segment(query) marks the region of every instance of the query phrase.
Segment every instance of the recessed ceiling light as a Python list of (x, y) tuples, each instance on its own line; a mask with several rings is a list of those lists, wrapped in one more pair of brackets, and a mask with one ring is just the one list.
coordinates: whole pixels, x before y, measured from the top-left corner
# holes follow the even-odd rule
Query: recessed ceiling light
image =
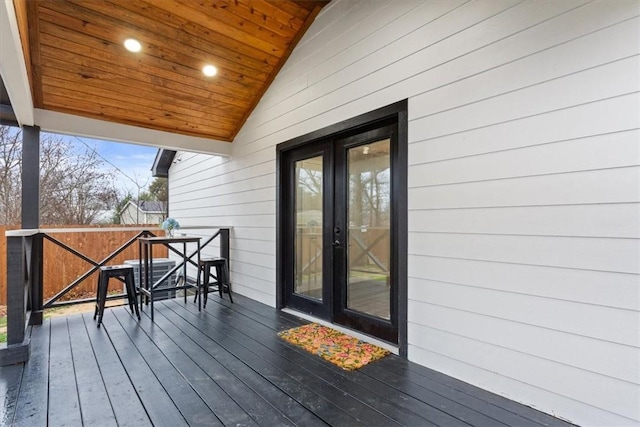
[(217, 73), (217, 69), (215, 66), (211, 65), (205, 65), (202, 70), (203, 74), (206, 76), (211, 77), (216, 75)]
[(132, 52), (140, 52), (142, 48), (142, 47), (139, 41), (130, 38), (130, 39), (125, 40), (124, 45), (126, 49)]

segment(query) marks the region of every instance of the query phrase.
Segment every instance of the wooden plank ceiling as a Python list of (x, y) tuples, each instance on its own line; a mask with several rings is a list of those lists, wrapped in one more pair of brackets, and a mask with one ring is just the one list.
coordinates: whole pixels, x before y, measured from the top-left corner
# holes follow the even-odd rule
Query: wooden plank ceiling
[[(158, 130), (231, 142), (304, 33), (327, 1), (236, 0), (14, 0), (23, 39), (28, 24), (28, 43), (25, 47), (35, 107), (43, 109)], [(136, 39), (143, 45), (140, 53), (128, 52), (122, 44), (128, 38)], [(215, 77), (206, 77), (201, 71), (205, 64), (215, 65), (218, 71)]]

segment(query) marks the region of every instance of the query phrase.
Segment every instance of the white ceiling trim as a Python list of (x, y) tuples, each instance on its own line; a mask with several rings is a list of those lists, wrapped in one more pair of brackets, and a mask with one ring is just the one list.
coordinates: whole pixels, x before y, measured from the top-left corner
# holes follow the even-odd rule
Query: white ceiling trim
[(105, 140), (149, 146), (171, 150), (192, 152), (223, 156), (231, 155), (232, 144), (227, 142), (160, 131), (83, 117), (40, 109), (35, 109), (35, 118), (42, 131)]
[(29, 82), (26, 65), (23, 53), (13, 1), (5, 0), (0, 2), (0, 74), (4, 82), (15, 115), (20, 126), (26, 125), (31, 126), (35, 125), (34, 116), (34, 109)]

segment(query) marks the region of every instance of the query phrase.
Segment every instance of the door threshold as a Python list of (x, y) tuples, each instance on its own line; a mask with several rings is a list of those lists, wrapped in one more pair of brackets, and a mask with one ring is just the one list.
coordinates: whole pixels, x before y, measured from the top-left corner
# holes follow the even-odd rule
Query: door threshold
[(362, 333), (324, 320), (317, 318), (305, 313), (288, 308), (282, 308), (281, 311), (328, 327), (332, 328), (341, 332), (355, 337), (365, 342), (378, 346), (387, 350), (396, 355), (399, 355), (399, 347), (371, 336)]

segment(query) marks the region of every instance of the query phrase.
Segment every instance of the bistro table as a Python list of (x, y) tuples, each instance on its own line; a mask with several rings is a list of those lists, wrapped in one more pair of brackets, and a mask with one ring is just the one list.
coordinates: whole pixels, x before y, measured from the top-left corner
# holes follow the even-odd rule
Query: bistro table
[[(141, 278), (140, 296), (141, 298), (140, 305), (142, 310), (143, 298), (151, 307), (151, 320), (154, 321), (154, 292), (164, 281), (169, 279), (173, 273), (182, 267), (184, 281), (182, 285), (171, 286), (171, 290), (176, 290), (185, 289), (184, 295), (185, 303), (187, 302), (187, 289), (195, 288), (198, 291), (199, 285), (198, 281), (194, 284), (187, 281), (187, 265), (195, 255), (197, 257), (196, 266), (200, 264), (201, 237), (195, 236), (167, 236), (165, 237), (140, 237), (139, 239), (141, 254), (141, 266), (140, 270)], [(153, 245), (163, 245), (173, 252), (182, 256), (182, 262), (173, 268), (154, 283), (153, 280)], [(187, 243), (195, 243), (198, 249), (190, 255), (187, 255)], [(200, 311), (201, 308), (201, 292), (198, 292), (198, 307)], [(182, 250), (178, 249), (181, 245)]]

